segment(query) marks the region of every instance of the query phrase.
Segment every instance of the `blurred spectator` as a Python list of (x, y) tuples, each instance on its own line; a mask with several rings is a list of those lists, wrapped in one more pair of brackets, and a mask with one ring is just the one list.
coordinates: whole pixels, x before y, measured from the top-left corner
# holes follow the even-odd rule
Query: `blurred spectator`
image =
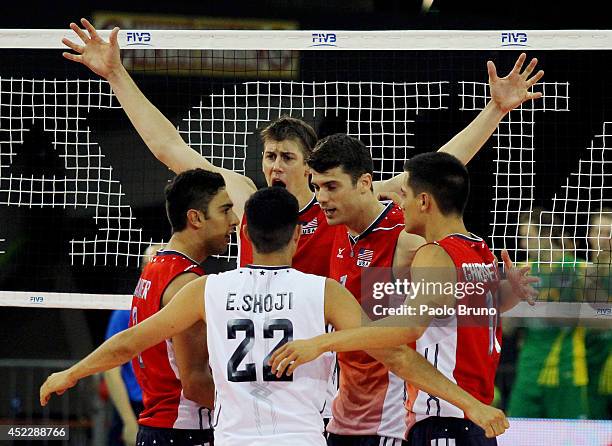
[[(573, 322), (562, 322), (558, 320), (529, 318), (524, 321), (523, 335), (516, 370), (516, 377), (510, 397), (508, 416), (538, 418), (564, 418), (569, 419), (588, 418), (588, 399), (587, 390), (588, 378), (585, 341), (586, 329), (579, 326), (568, 326)], [(532, 268), (532, 273), (541, 279), (538, 301), (555, 302), (570, 302), (581, 300), (580, 273), (584, 263), (573, 256), (574, 246), (564, 235), (561, 224), (555, 220), (552, 214), (535, 208), (532, 213), (521, 218), (519, 228), (522, 249), (526, 250), (528, 261)]]
[[(589, 398), (589, 418), (596, 419), (612, 419), (612, 329), (589, 329), (586, 336), (587, 359), (589, 374), (588, 394)], [(612, 303), (612, 209), (603, 209), (591, 215), (589, 229), (589, 244), (592, 251), (591, 264), (587, 267), (585, 293), (588, 302)]]

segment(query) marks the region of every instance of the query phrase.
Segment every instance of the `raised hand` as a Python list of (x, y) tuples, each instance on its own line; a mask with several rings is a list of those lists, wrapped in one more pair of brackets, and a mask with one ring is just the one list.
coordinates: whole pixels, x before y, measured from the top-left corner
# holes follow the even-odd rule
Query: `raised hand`
[(122, 67), (120, 56), (120, 51), (117, 38), (119, 29), (117, 26), (111, 31), (109, 42), (104, 41), (98, 34), (96, 30), (88, 20), (82, 18), (81, 22), (87, 32), (83, 31), (76, 23), (71, 23), (70, 27), (77, 35), (80, 39), (82, 44), (76, 43), (66, 38), (62, 38), (62, 43), (74, 51), (76, 54), (65, 52), (62, 54), (66, 59), (83, 64), (95, 73), (108, 80), (109, 77)]
[(61, 372), (51, 374), (43, 384), (40, 389), (40, 402), (41, 406), (45, 406), (49, 400), (53, 393), (61, 395), (67, 390), (75, 386), (78, 380), (72, 378), (68, 369)]
[(534, 100), (543, 96), (541, 92), (534, 93), (529, 90), (544, 76), (544, 71), (540, 70), (534, 75), (530, 77), (539, 61), (534, 57), (521, 74), (521, 70), (526, 59), (526, 54), (522, 53), (517, 60), (513, 68), (508, 75), (502, 78), (498, 77), (495, 65), (491, 60), (487, 62), (491, 100), (500, 108), (503, 113), (507, 113), (528, 100)]
[(510, 258), (507, 250), (502, 250), (501, 256), (504, 263), (504, 268), (507, 280), (511, 285), (514, 295), (521, 300), (526, 300), (531, 306), (535, 305), (535, 299), (539, 293), (531, 284), (537, 283), (540, 281), (537, 277), (529, 275), (531, 267), (527, 266), (520, 268), (515, 268)]

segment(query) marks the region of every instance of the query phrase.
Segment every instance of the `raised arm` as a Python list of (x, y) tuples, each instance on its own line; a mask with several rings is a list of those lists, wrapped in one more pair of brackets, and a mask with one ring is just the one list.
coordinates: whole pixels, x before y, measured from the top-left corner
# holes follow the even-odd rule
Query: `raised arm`
[[(505, 115), (526, 101), (535, 100), (541, 97), (542, 93), (535, 93), (528, 91), (545, 75), (541, 69), (534, 76), (530, 77), (537, 64), (537, 59), (533, 58), (525, 70), (521, 72), (527, 54), (522, 53), (517, 60), (513, 68), (508, 75), (502, 78), (498, 77), (495, 65), (491, 60), (487, 62), (491, 99), (471, 123), (438, 150), (454, 155), (466, 165), (474, 157), (493, 133)], [(403, 173), (385, 181), (374, 182), (374, 193), (381, 193), (392, 192), (399, 193), (402, 182)]]
[(76, 53), (62, 53), (66, 59), (83, 64), (108, 81), (127, 116), (149, 149), (160, 161), (177, 174), (193, 168), (202, 168), (223, 174), (228, 192), (234, 203), (235, 212), (241, 219), (245, 202), (256, 189), (254, 183), (247, 177), (227, 169), (215, 166), (186, 144), (175, 127), (142, 93), (121, 62), (119, 45), (117, 39), (119, 28), (115, 28), (111, 31), (109, 42), (104, 41), (90, 22), (85, 19), (80, 19), (87, 32), (81, 29), (77, 24), (71, 22), (70, 27), (80, 38), (81, 44), (73, 42), (65, 38), (61, 41)]
[(82, 360), (68, 369), (50, 375), (40, 389), (40, 403), (44, 407), (53, 393), (60, 395), (73, 386), (81, 379), (96, 373), (111, 369), (125, 363), (131, 359), (138, 353), (176, 335), (190, 327), (200, 320), (205, 320), (203, 299), (206, 277), (202, 277), (191, 282), (178, 293), (167, 306), (151, 317), (132, 327), (113, 336)]

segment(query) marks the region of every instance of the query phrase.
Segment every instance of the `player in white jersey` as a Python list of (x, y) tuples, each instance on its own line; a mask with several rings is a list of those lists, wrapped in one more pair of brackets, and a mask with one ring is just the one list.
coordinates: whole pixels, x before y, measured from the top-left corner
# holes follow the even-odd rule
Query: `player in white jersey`
[[(254, 246), (254, 261), (259, 264), (217, 275), (205, 276), (186, 285), (165, 308), (141, 323), (111, 338), (90, 355), (69, 369), (51, 375), (40, 389), (40, 402), (45, 405), (53, 393), (61, 394), (82, 378), (124, 362), (146, 348), (174, 335), (201, 320), (206, 321), (209, 360), (217, 390), (215, 443), (219, 445), (237, 445), (264, 446), (272, 445), (302, 446), (324, 445), (322, 410), (330, 367), (330, 356), (324, 356), (299, 369), (290, 377), (277, 377), (268, 364), (273, 350), (294, 339), (304, 339), (324, 334), (327, 322), (339, 330), (361, 326), (363, 314), (355, 298), (337, 282), (320, 276), (305, 274), (291, 268), (290, 264), (300, 235), (297, 199), (283, 188), (274, 187), (257, 191), (248, 201), (246, 207), (248, 226), (246, 231)], [(453, 384), (413, 350), (403, 346), (392, 349), (369, 352), (400, 376), (429, 392), (453, 402), (481, 423), (504, 422), (503, 412), (479, 402)]]

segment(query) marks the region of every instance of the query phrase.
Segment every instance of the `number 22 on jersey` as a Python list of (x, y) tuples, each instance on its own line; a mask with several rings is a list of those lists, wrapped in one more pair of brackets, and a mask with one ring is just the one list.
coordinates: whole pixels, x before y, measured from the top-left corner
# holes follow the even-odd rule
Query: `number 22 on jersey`
[[(257, 367), (255, 363), (246, 363), (243, 370), (238, 370), (240, 364), (252, 349), (255, 342), (255, 330), (253, 321), (249, 319), (230, 319), (227, 324), (227, 336), (228, 340), (237, 339), (237, 332), (244, 332), (245, 336), (243, 340), (238, 346), (228, 361), (227, 367), (228, 381), (233, 382), (252, 382), (257, 380)], [(275, 331), (283, 331), (283, 338), (266, 356), (262, 363), (263, 377), (263, 381), (293, 381), (293, 376), (284, 375), (278, 379), (272, 372), (271, 368), (268, 364), (269, 358), (274, 351), (286, 343), (293, 341), (293, 326), (290, 320), (286, 319), (272, 319), (266, 321), (263, 328), (263, 339), (272, 339)]]

